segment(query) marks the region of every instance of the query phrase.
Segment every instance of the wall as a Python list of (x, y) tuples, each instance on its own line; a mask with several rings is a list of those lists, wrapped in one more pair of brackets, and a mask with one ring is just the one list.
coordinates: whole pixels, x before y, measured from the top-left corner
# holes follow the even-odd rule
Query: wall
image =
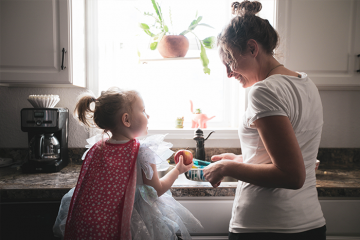
[(32, 105), (27, 101), (28, 96), (34, 94), (38, 95), (43, 94), (52, 94), (60, 96), (60, 102), (55, 106), (60, 107), (67, 107), (70, 113), (69, 122), (69, 148), (80, 147), (84, 147), (86, 143), (85, 139), (88, 138), (88, 134), (83, 127), (81, 127), (77, 121), (71, 116), (76, 104), (76, 99), (79, 94), (86, 90), (82, 88), (16, 88), (0, 87), (0, 148), (25, 148), (28, 146), (27, 139), (27, 133), (21, 131), (20, 112), (22, 108), (32, 108)]
[[(320, 91), (320, 95), (322, 100), (324, 111), (324, 122), (322, 138), (320, 147), (325, 148), (360, 148), (360, 91)], [(35, 94), (56, 94), (60, 96), (60, 102), (56, 105), (69, 108), (70, 112), (72, 113), (76, 103), (76, 99), (79, 94), (86, 90), (81, 88), (14, 88), (0, 87), (0, 148), (27, 148), (27, 133), (21, 132), (20, 117), (20, 110), (23, 108), (33, 107), (27, 100), (28, 95)], [(85, 140), (89, 134), (77, 122), (71, 115), (70, 120), (69, 147), (74, 148), (83, 147), (87, 144)], [(216, 140), (211, 141), (209, 138), (206, 147), (216, 147)], [(227, 146), (231, 147), (238, 146), (238, 141), (233, 142)], [(175, 143), (176, 147), (185, 147)]]
[(324, 121), (322, 137), (320, 147), (327, 148), (360, 148), (360, 91), (320, 91), (320, 95), (322, 100)]

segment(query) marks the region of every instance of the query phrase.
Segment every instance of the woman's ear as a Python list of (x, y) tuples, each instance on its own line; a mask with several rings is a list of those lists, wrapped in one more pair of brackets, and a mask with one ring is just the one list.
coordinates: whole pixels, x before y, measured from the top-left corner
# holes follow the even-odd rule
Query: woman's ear
[(259, 45), (257, 43), (254, 39), (249, 39), (247, 45), (249, 50), (252, 56), (256, 57), (259, 51)]
[(122, 122), (124, 125), (124, 126), (129, 127), (131, 126), (130, 117), (128, 113), (124, 113), (121, 118)]

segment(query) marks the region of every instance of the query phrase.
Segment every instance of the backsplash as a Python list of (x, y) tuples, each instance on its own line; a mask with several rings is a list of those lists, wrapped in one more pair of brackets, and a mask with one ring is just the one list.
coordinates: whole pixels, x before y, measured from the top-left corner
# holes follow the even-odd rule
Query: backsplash
[[(360, 101), (360, 91), (340, 91), (319, 91), (323, 105), (324, 121), (320, 145), (321, 148), (360, 148), (360, 143), (359, 139), (360, 131), (360, 111), (353, 111), (358, 108), (358, 104)], [(0, 87), (0, 107), (1, 111), (0, 124), (0, 148), (26, 148), (28, 144), (27, 139), (27, 133), (21, 131), (20, 124), (20, 113), (21, 109), (31, 107), (31, 105), (27, 100), (28, 96), (34, 94), (55, 94), (60, 96), (60, 102), (55, 106), (67, 107), (72, 114), (75, 106), (77, 97), (86, 90), (81, 88), (67, 88), (63, 87), (43, 88), (16, 88)], [(69, 148), (80, 148), (86, 145), (86, 140), (89, 135), (72, 116), (69, 119)], [(175, 147), (194, 146), (192, 145), (186, 145), (178, 143)], [(207, 140), (206, 146), (210, 146), (209, 144), (212, 139)], [(220, 146), (215, 143), (212, 147)], [(222, 145), (221, 146), (226, 147), (229, 145)], [(237, 147), (241, 145), (231, 145)]]
[[(350, 166), (356, 163), (360, 163), (360, 148), (319, 148), (317, 160), (318, 159), (321, 161), (320, 166), (326, 165), (328, 167), (336, 167), (339, 165), (343, 165)], [(28, 149), (24, 148), (0, 148), (0, 157), (5, 158), (12, 158), (16, 162), (24, 162), (27, 156)], [(228, 153), (241, 154), (241, 148), (205, 148), (206, 160), (210, 160), (211, 156), (218, 154), (224, 153)], [(69, 148), (69, 153), (70, 163), (77, 164), (82, 164), (81, 158), (87, 148)], [(188, 148), (194, 155), (195, 151), (195, 148)], [(170, 158), (170, 163), (174, 163), (173, 155)], [(171, 148), (175, 152), (181, 148)]]

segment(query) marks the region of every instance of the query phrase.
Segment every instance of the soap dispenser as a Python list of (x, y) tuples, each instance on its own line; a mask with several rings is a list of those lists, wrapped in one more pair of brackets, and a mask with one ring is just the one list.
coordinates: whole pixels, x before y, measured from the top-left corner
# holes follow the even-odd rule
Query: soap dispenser
[(203, 132), (204, 131), (199, 128), (195, 131), (195, 133), (193, 138), (196, 142), (196, 146), (195, 157), (197, 159), (206, 161), (205, 158), (205, 150), (204, 143), (210, 136), (214, 131), (211, 131), (207, 137), (205, 139), (203, 133)]

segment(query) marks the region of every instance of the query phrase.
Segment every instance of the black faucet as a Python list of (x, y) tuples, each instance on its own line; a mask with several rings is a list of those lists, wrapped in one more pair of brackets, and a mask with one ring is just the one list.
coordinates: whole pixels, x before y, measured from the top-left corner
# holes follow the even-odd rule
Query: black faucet
[[(195, 157), (197, 159), (206, 161), (205, 158), (205, 150), (204, 143), (210, 136), (214, 131), (211, 131), (208, 136), (204, 139), (203, 131), (199, 128), (195, 131), (195, 133), (193, 138), (196, 142), (196, 146)], [(210, 163), (210, 160), (209, 161)]]

